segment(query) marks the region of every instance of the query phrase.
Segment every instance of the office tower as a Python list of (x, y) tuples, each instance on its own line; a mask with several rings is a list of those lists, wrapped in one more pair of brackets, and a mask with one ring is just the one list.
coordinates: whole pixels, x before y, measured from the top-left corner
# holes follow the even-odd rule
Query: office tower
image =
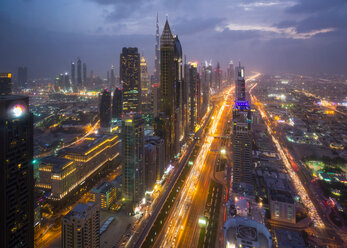
[(110, 84), (110, 90), (112, 90), (116, 85), (116, 79), (114, 69), (114, 65), (112, 65), (111, 68), (111, 72), (110, 81), (111, 79)]
[(215, 90), (220, 90), (221, 86), (222, 74), (222, 70), (221, 70), (219, 62), (217, 62), (217, 66), (215, 70), (215, 84), (214, 86)]
[(70, 79), (68, 73), (65, 73), (64, 76), (64, 89), (65, 91), (69, 91), (71, 87), (70, 84)]
[(235, 77), (233, 61), (231, 60), (229, 63), (229, 64), (227, 68), (227, 81), (229, 85), (232, 85), (234, 83)]
[(155, 79), (153, 78), (151, 90), (152, 101), (153, 109), (153, 118), (157, 118), (159, 113), (159, 108), (160, 108), (159, 104), (160, 94), (160, 87), (158, 83), (154, 83), (155, 81)]
[(195, 132), (195, 130), (197, 123), (197, 89), (198, 79), (197, 64), (195, 63), (191, 63), (189, 69), (189, 89), (190, 87), (189, 94), (189, 110), (190, 118), (189, 122), (190, 128), (190, 132)]
[(109, 85), (109, 89), (111, 84), (110, 77), (110, 73), (111, 72), (107, 71), (107, 85)]
[(190, 132), (190, 88), (189, 69), (190, 65), (186, 63), (186, 57), (185, 55), (184, 68), (184, 73), (183, 88), (182, 86), (183, 91), (183, 93), (182, 91), (184, 105), (183, 106), (183, 128), (185, 135), (187, 138)]
[(210, 92), (209, 82), (208, 80), (210, 76), (210, 74), (207, 69), (206, 66), (203, 66), (202, 69), (200, 82), (202, 90), (202, 100), (201, 113), (201, 117), (202, 117), (206, 114), (209, 104), (209, 90)]
[(77, 88), (80, 92), (83, 88), (82, 77), (82, 64), (80, 58), (78, 58), (77, 65)]
[(24, 96), (18, 96), (13, 95), (9, 96), (0, 96), (0, 187), (0, 204), (1, 208), (0, 219), (0, 247), (4, 248), (21, 247), (34, 248), (34, 198), (33, 194), (34, 190), (33, 167), (32, 163), (33, 157), (33, 117), (29, 110), (29, 98)]
[(100, 248), (100, 207), (96, 203), (88, 202), (87, 204), (79, 203), (67, 214), (63, 217), (62, 222), (62, 248), (88, 247), (93, 248)]
[(76, 71), (75, 67), (75, 63), (73, 61), (71, 64), (71, 80), (74, 93), (75, 92), (77, 92), (76, 83), (75, 71)]
[(240, 183), (252, 184), (252, 141), (251, 118), (251, 113), (249, 104), (245, 97), (245, 88), (244, 67), (240, 66), (235, 69), (237, 69), (236, 94), (236, 99), (235, 104), (233, 108), (233, 132), (232, 136), (233, 142), (232, 141), (233, 161), (233, 188), (237, 187), (237, 184)]
[(122, 116), (122, 103), (123, 105), (122, 96), (122, 89), (118, 87), (117, 87), (114, 92), (113, 98), (112, 113), (112, 118), (116, 120), (121, 120)]
[(235, 95), (235, 99), (238, 100), (242, 101), (246, 100), (245, 85), (245, 73), (244, 66), (243, 68), (239, 62), (239, 66), (237, 67), (236, 68), (236, 79), (235, 88), (236, 86)]
[(156, 182), (156, 171), (157, 157), (156, 148), (155, 146), (151, 144), (146, 142), (144, 146), (145, 156), (145, 162), (144, 177), (145, 181), (144, 185), (146, 191), (152, 191)]
[(110, 130), (111, 122), (111, 93), (106, 89), (105, 89), (102, 94), (101, 97), (99, 110), (100, 116), (100, 126), (104, 131), (108, 131)]
[(174, 58), (174, 39), (172, 34), (167, 19), (160, 40), (160, 112), (159, 116), (160, 120), (160, 124), (155, 127), (162, 129), (156, 132), (161, 134), (165, 141), (166, 153), (166, 161), (169, 161), (169, 158), (174, 156), (175, 152), (175, 85), (175, 81)]
[(140, 85), (141, 81), (140, 76), (140, 56), (137, 48), (126, 48), (124, 47), (120, 56), (120, 79), (123, 86), (123, 113), (137, 112), (141, 112), (141, 89)]
[(17, 80), (18, 87), (25, 88), (27, 86), (28, 80), (28, 74), (27, 67), (18, 67), (18, 71)]
[(141, 57), (140, 67), (141, 75), (140, 74), (141, 82), (141, 101), (143, 117), (147, 125), (152, 125), (153, 117), (152, 103), (151, 100), (150, 83), (149, 79), (147, 66), (146, 62), (145, 57)]
[(144, 152), (144, 122), (139, 112), (134, 114), (127, 114), (123, 117), (122, 122), (122, 128), (121, 132), (122, 142), (122, 188), (123, 196), (127, 202), (129, 202), (134, 208), (136, 203), (140, 201), (144, 195), (144, 159), (145, 161)]
[(201, 105), (202, 101), (201, 94), (201, 88), (200, 75), (198, 71), (197, 72), (196, 92), (196, 101), (197, 105), (196, 103), (197, 115), (197, 123), (200, 123), (202, 117), (201, 116)]
[(0, 73), (0, 96), (9, 95), (12, 93), (12, 74), (10, 73)]
[(182, 64), (182, 47), (177, 35), (174, 38), (174, 69), (175, 91), (175, 130), (175, 154), (179, 153), (180, 149), (180, 142), (181, 138), (183, 141), (182, 122), (183, 122), (182, 117), (182, 105), (183, 97), (182, 93), (183, 93), (182, 89), (183, 85)]
[(156, 150), (156, 159), (155, 163), (156, 173), (156, 181), (160, 181), (162, 177), (164, 174), (166, 164), (165, 161), (165, 145), (164, 140), (157, 136), (145, 136), (145, 143), (148, 144), (155, 146)]
[(87, 81), (87, 68), (86, 63), (83, 63), (83, 85), (86, 85)]
[(156, 29), (156, 36), (155, 53), (155, 57), (154, 80), (153, 84), (154, 83), (158, 84), (160, 79), (160, 56), (159, 35), (159, 27), (158, 14), (157, 12)]

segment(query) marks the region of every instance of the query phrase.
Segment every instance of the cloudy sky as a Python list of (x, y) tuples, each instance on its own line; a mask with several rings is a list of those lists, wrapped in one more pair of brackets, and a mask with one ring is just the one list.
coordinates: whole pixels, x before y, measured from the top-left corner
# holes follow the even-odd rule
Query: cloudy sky
[(157, 11), (159, 14), (160, 32), (167, 16), (172, 30), (180, 38), (184, 53), (188, 60), (197, 61), (211, 60), (215, 64), (218, 60), (224, 69), (230, 60), (240, 61), (250, 70), (256, 70), (264, 72), (310, 72), (347, 73), (347, 0), (341, 0), (0, 0), (0, 71), (15, 71), (18, 66), (23, 65), (28, 67), (31, 78), (38, 77), (52, 76), (69, 70), (69, 64), (79, 56), (89, 69), (93, 69), (95, 73), (105, 76), (112, 63), (118, 68), (120, 51), (123, 46), (137, 46), (147, 59), (151, 71), (153, 69), (155, 22)]

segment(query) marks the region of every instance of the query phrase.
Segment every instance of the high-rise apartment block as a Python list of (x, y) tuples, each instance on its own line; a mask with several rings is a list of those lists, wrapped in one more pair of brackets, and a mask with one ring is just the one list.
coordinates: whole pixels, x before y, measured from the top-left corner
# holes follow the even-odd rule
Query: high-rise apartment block
[(12, 73), (0, 73), (0, 96), (9, 95), (12, 93)]
[(83, 248), (81, 247), (100, 248), (100, 206), (95, 203), (90, 202), (86, 204), (78, 203), (70, 212), (63, 217), (62, 222), (62, 247), (65, 248)]
[(7, 248), (17, 247), (30, 248), (34, 248), (34, 243), (33, 239), (34, 235), (34, 188), (33, 167), (32, 163), (33, 157), (33, 117), (29, 110), (29, 98), (24, 96), (18, 96), (12, 95), (4, 96), (0, 95), (0, 186), (0, 204), (1, 208), (0, 219), (0, 247)]

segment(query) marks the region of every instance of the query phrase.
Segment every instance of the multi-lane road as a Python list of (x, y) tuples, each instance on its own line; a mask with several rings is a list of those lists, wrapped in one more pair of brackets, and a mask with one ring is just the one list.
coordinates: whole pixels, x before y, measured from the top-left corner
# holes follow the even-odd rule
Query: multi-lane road
[(203, 214), (209, 187), (210, 180), (213, 174), (214, 168), (218, 153), (216, 151), (220, 150), (221, 144), (221, 139), (214, 139), (214, 136), (222, 135), (232, 107), (227, 106), (227, 100), (230, 100), (233, 87), (223, 92), (224, 97), (222, 102), (215, 102), (216, 110), (212, 117), (212, 123), (208, 131), (207, 135), (203, 140), (198, 155), (180, 192), (164, 225), (153, 246), (154, 247), (196, 247), (199, 235), (198, 218)]

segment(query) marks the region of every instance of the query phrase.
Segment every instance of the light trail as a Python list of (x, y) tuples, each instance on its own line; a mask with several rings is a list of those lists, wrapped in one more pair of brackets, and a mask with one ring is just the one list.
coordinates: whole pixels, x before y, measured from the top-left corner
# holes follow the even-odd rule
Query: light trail
[(257, 83), (251, 87), (249, 92), (253, 103), (256, 103), (257, 108), (265, 122), (267, 129), (272, 138), (273, 141), (287, 169), (287, 171), (290, 176), (298, 194), (304, 204), (308, 210), (308, 214), (311, 219), (317, 227), (324, 228), (325, 226), (309, 196), (298, 175), (295, 171), (288, 159), (288, 157), (291, 157), (289, 153), (283, 149), (279, 142), (274, 135), (274, 133), (270, 126), (270, 120), (267, 115), (265, 111), (263, 110), (264, 108), (263, 104), (252, 94), (253, 89), (259, 84)]
[(177, 238), (180, 232), (184, 230), (185, 224), (187, 220), (187, 216), (189, 212), (190, 206), (193, 198), (198, 189), (198, 184), (200, 177), (201, 173), (205, 166), (205, 161), (213, 140), (214, 139), (213, 135), (214, 135), (216, 131), (224, 110), (226, 106), (227, 100), (230, 96), (230, 94), (235, 87), (231, 87), (231, 88), (225, 91), (223, 104), (216, 115), (212, 115), (214, 116), (213, 123), (209, 130), (209, 134), (204, 138), (206, 139), (198, 154), (197, 158), (192, 167), (187, 178), (186, 177), (185, 183), (177, 199), (177, 207), (173, 210), (178, 214), (173, 214), (171, 219), (169, 221), (169, 226), (167, 230), (165, 230), (165, 234), (161, 242), (160, 247), (177, 247), (178, 243)]

